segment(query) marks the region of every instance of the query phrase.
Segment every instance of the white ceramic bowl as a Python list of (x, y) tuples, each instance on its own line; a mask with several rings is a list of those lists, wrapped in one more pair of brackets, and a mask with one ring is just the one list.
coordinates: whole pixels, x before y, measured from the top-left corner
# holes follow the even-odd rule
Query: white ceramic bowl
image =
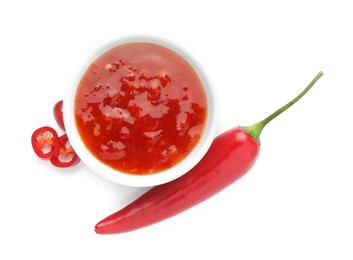
[[(64, 99), (63, 107), (64, 119), (67, 134), (71, 144), (76, 152), (83, 162), (97, 174), (106, 179), (119, 184), (138, 187), (145, 187), (159, 185), (173, 180), (186, 173), (198, 163), (208, 150), (215, 136), (217, 125), (218, 111), (215, 93), (195, 57), (192, 57), (190, 53), (179, 47), (167, 41), (155, 37), (133, 36), (106, 41), (91, 51), (83, 61), (82, 66), (78, 69), (76, 78), (69, 87)], [(120, 172), (106, 165), (96, 158), (86, 147), (76, 127), (74, 110), (76, 90), (82, 77), (90, 65), (94, 61), (104, 53), (113, 48), (120, 45), (133, 42), (144, 42), (158, 44), (174, 51), (186, 60), (193, 68), (202, 82), (206, 94), (207, 102), (207, 113), (206, 124), (200, 139), (198, 143), (189, 155), (175, 166), (164, 171), (153, 174), (145, 175), (136, 175)]]

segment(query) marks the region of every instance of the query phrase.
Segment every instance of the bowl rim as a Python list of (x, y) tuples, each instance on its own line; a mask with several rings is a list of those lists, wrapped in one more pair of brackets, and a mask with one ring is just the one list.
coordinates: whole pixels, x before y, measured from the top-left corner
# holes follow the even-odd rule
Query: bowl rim
[[(153, 36), (135, 35), (133, 36), (124, 36), (103, 41), (90, 51), (84, 59), (74, 78), (70, 83), (65, 94), (63, 105), (63, 112), (66, 131), (72, 146), (82, 161), (94, 172), (100, 176), (112, 182), (127, 186), (140, 187), (148, 187), (162, 184), (173, 180), (181, 176), (186, 173), (196, 165), (203, 157), (211, 145), (215, 136), (218, 124), (218, 104), (215, 91), (198, 62), (200, 59), (192, 55), (184, 46), (182, 47), (164, 39)], [(186, 60), (192, 67), (200, 79), (206, 95), (207, 103), (207, 109), (206, 124), (200, 139), (197, 144), (187, 157), (173, 167), (157, 173), (145, 175), (137, 175), (121, 172), (106, 165), (89, 152), (82, 140), (76, 126), (74, 114), (74, 109), (76, 90), (84, 74), (93, 61), (109, 50), (117, 46), (136, 42), (140, 42), (156, 44), (168, 48), (176, 53)]]

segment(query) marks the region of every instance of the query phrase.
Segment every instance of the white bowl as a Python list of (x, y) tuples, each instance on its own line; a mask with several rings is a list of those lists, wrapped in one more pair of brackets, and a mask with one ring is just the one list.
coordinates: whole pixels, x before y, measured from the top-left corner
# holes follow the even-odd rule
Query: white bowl
[[(119, 184), (138, 187), (145, 187), (159, 185), (173, 180), (186, 173), (198, 163), (208, 150), (215, 136), (218, 118), (218, 110), (215, 93), (195, 57), (192, 57), (190, 53), (179, 47), (167, 41), (153, 37), (136, 36), (122, 38), (106, 41), (90, 52), (82, 63), (82, 66), (78, 69), (77, 76), (69, 87), (64, 99), (63, 111), (66, 130), (68, 136), (71, 144), (78, 155), (85, 164), (97, 174), (106, 179)], [(142, 42), (158, 44), (174, 51), (186, 60), (194, 69), (201, 81), (204, 88), (207, 100), (207, 111), (206, 124), (200, 139), (198, 143), (186, 158), (171, 168), (161, 172), (145, 175), (136, 175), (120, 172), (106, 165), (95, 157), (86, 147), (76, 127), (74, 110), (76, 90), (82, 77), (93, 61), (109, 50), (120, 45), (134, 42)]]

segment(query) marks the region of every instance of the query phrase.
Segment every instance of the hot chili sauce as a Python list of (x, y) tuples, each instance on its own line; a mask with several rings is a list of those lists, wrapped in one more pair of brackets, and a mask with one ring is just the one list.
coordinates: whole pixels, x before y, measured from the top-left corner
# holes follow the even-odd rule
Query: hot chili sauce
[(191, 152), (199, 140), (206, 122), (207, 106), (206, 96), (201, 81), (189, 63), (170, 49), (151, 43), (130, 43), (115, 47), (102, 55), (90, 65), (79, 84), (75, 99), (75, 113), (76, 123), (84, 143), (94, 156), (107, 165), (120, 171), (132, 174), (147, 174), (156, 173), (167, 169), (181, 161)]

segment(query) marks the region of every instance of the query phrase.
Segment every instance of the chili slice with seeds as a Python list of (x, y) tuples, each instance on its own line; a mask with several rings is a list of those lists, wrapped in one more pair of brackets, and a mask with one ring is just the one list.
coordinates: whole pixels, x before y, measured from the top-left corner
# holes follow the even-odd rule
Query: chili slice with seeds
[(54, 156), (50, 158), (51, 163), (55, 166), (61, 168), (65, 168), (73, 166), (77, 164), (80, 160), (80, 159), (69, 142), (67, 134), (63, 134), (63, 135), (59, 137), (59, 147), (58, 151)]
[(59, 138), (56, 131), (52, 128), (48, 126), (44, 126), (44, 127), (39, 128), (33, 132), (31, 139), (31, 141), (33, 149), (37, 156), (43, 159), (49, 159), (53, 157), (59, 150), (60, 147), (59, 142)]

